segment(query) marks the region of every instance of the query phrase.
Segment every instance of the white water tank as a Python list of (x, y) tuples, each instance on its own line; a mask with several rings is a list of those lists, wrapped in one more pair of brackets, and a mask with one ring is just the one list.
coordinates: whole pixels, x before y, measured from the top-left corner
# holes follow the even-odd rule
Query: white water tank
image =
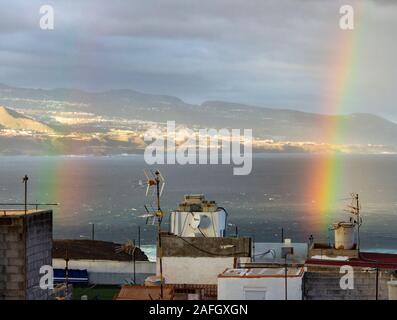
[(223, 208), (218, 207), (215, 201), (206, 201), (203, 194), (191, 194), (184, 196), (184, 201), (178, 205), (175, 211), (171, 212), (170, 219), (170, 233), (174, 234), (181, 237), (224, 237), (226, 229), (227, 213)]
[(190, 212), (172, 211), (170, 217), (170, 233), (174, 234), (181, 237), (224, 237), (226, 228), (227, 213), (222, 209), (211, 212)]
[(388, 299), (391, 300), (397, 300), (397, 280), (393, 280), (388, 282)]
[(346, 222), (341, 222), (333, 224), (333, 228), (335, 233), (335, 248), (338, 249), (353, 249), (355, 244), (354, 237), (354, 229), (355, 225), (354, 223)]

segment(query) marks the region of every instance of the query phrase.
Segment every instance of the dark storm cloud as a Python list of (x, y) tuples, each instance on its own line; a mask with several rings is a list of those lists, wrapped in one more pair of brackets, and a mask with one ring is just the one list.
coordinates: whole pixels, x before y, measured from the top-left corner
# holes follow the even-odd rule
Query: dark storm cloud
[[(347, 112), (372, 111), (397, 118), (394, 108), (395, 94), (393, 89), (397, 72), (394, 61), (397, 52), (394, 37), (397, 26), (397, 6), (389, 6), (386, 1), (375, 0), (353, 1), (286, 0), (276, 1), (253, 0), (249, 1), (237, 0), (198, 1), (186, 0), (107, 1), (103, 0), (79, 1), (41, 1), (33, 0), (1, 4), (0, 19), (0, 83), (32, 87), (78, 87), (93, 90), (116, 88), (130, 88), (150, 92), (176, 95), (190, 102), (200, 102), (206, 99), (221, 99), (275, 107), (285, 107), (318, 112), (330, 112), (322, 107), (323, 102), (335, 93), (328, 86), (335, 78), (334, 58), (341, 50), (338, 40), (342, 31), (338, 30), (339, 8), (341, 4), (350, 3), (360, 8), (362, 18), (357, 18), (360, 28), (354, 61), (358, 61), (354, 76), (352, 99)], [(39, 7), (44, 4), (52, 4), (55, 11), (55, 31), (43, 31), (39, 29)]]

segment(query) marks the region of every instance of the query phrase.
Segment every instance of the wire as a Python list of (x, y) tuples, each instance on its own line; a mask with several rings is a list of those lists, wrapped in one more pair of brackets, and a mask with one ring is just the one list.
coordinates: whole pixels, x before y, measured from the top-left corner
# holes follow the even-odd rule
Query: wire
[(179, 238), (183, 241), (187, 243), (189, 245), (197, 250), (210, 255), (217, 256), (234, 257), (235, 255), (244, 254), (249, 254), (246, 252), (236, 252), (232, 254), (223, 254), (211, 252), (203, 249), (191, 243), (182, 237), (175, 235), (175, 236)]
[(256, 254), (255, 253), (254, 258), (255, 256), (259, 256), (266, 255), (270, 253), (273, 253), (273, 259), (275, 258), (275, 254), (274, 250), (275, 251), (274, 249), (271, 249), (267, 251), (262, 253)]
[(205, 239), (207, 237), (203, 232), (199, 226), (197, 228), (200, 232)]

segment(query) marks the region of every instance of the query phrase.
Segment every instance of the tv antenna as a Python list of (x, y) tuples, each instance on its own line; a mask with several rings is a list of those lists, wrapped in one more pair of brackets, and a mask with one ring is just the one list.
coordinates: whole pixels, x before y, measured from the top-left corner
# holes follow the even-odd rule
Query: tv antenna
[(149, 174), (145, 169), (144, 173), (146, 177), (146, 196), (148, 198), (150, 189), (153, 188), (153, 194), (155, 195), (156, 205), (155, 209), (151, 204), (150, 206), (152, 210), (149, 210), (147, 205), (144, 206), (146, 212), (143, 216), (142, 214), (141, 217), (147, 218), (146, 224), (154, 225), (157, 221), (157, 225), (161, 225), (162, 219), (164, 215), (160, 205), (160, 200), (164, 190), (165, 184), (165, 180), (163, 176), (159, 170), (152, 172), (151, 170)]
[(133, 281), (135, 285), (136, 283), (136, 252), (137, 246), (135, 245), (135, 241), (129, 240), (127, 242), (121, 245), (116, 247), (115, 250), (116, 253), (125, 253), (129, 255), (133, 258), (133, 266), (134, 270), (133, 275)]
[(356, 226), (357, 224), (357, 247), (359, 251), (360, 249), (360, 228), (362, 224), (363, 221), (361, 215), (361, 205), (359, 199), (359, 195), (355, 193), (351, 193), (351, 205), (348, 205), (346, 210), (345, 211), (353, 215), (350, 219), (350, 222), (355, 224)]
[(146, 205), (144, 207), (147, 213), (142, 216), (147, 218), (146, 223), (152, 225), (157, 225), (157, 245), (159, 262), (160, 276), (160, 299), (163, 300), (163, 278), (162, 259), (161, 236), (161, 225), (164, 214), (161, 208), (160, 201), (164, 190), (165, 184), (165, 180), (163, 176), (159, 170), (152, 172), (151, 170), (149, 174), (145, 169), (144, 173), (146, 177), (146, 196), (148, 196), (151, 188), (154, 188), (154, 192), (156, 201), (156, 208), (152, 208), (151, 212)]

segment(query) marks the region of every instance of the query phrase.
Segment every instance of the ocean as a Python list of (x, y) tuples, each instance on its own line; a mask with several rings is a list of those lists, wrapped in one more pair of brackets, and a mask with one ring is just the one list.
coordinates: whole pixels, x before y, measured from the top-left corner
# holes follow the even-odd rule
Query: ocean
[[(159, 168), (166, 179), (165, 189), (161, 199), (163, 211), (169, 212), (183, 199), (183, 195), (189, 193), (203, 193), (208, 200), (216, 200), (219, 206), (225, 207), (229, 214), (229, 234), (234, 234), (237, 226), (239, 236), (253, 236), (257, 242), (280, 241), (282, 227), (285, 237), (291, 238), (293, 242), (306, 242), (311, 234), (317, 242), (332, 242), (333, 236), (329, 228), (330, 223), (349, 219), (344, 209), (349, 203), (350, 192), (359, 193), (362, 206), (363, 224), (360, 231), (362, 248), (370, 250), (391, 251), (397, 249), (397, 155), (342, 155), (343, 176), (336, 192), (338, 201), (332, 210), (325, 215), (316, 212), (313, 196), (308, 191), (307, 183), (317, 183), (311, 179), (316, 160), (322, 156), (299, 154), (258, 154), (254, 156), (252, 173), (247, 176), (234, 176), (232, 165), (173, 165), (147, 166), (141, 155), (115, 156), (49, 156), (45, 157), (15, 156), (0, 156), (0, 203), (22, 203), (24, 195), (22, 177), (27, 173), (29, 177), (28, 188), (29, 202), (60, 203), (54, 208), (54, 238), (91, 239), (92, 223), (95, 229), (95, 239), (119, 242), (138, 239), (138, 226), (141, 226), (141, 244), (149, 247), (155, 243), (155, 227), (145, 224), (146, 220), (140, 216), (145, 213), (143, 205), (154, 205), (154, 198), (145, 196), (145, 188), (141, 182), (146, 180), (142, 170)], [(169, 226), (166, 218), (162, 226), (166, 231)]]

